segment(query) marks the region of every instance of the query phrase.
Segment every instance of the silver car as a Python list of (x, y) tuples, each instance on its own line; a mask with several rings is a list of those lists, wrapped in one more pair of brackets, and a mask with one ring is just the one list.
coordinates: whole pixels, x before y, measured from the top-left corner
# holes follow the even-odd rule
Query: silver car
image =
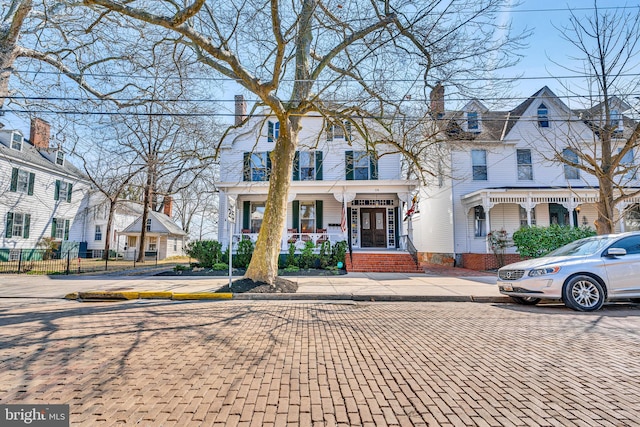
[(498, 285), (501, 293), (509, 296), (518, 304), (536, 305), (541, 299), (562, 300), (567, 307), (580, 311), (592, 311), (600, 309), (605, 301), (625, 299), (640, 304), (640, 232), (624, 233), (597, 236), (574, 241), (542, 257), (514, 263), (498, 269)]

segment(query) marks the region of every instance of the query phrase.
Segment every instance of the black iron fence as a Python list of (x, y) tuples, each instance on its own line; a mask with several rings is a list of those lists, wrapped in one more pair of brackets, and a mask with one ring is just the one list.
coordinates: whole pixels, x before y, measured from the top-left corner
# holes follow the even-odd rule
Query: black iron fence
[[(129, 269), (141, 266), (137, 259), (137, 250), (133, 250), (121, 252), (112, 252), (107, 260), (93, 255), (99, 255), (90, 250), (82, 251), (75, 249), (66, 251), (60, 250), (56, 251), (45, 249), (0, 249), (0, 273), (23, 274), (72, 274), (92, 272)], [(158, 252), (145, 252), (144, 265), (153, 266), (158, 264)]]

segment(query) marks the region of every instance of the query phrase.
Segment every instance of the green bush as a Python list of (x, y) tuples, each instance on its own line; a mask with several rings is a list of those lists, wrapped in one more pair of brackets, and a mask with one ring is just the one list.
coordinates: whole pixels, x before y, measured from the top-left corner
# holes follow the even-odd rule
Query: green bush
[(179, 271), (186, 271), (191, 270), (191, 266), (180, 265), (176, 265), (174, 268), (174, 271), (178, 272)]
[(211, 268), (214, 264), (222, 262), (223, 260), (221, 249), (222, 245), (218, 242), (214, 240), (203, 240), (199, 241), (194, 241), (189, 243), (185, 251), (187, 255), (198, 260), (201, 267), (207, 268)]
[(332, 249), (331, 258), (333, 266), (337, 266), (339, 262), (343, 263), (343, 268), (344, 268), (347, 249), (348, 245), (346, 241), (341, 241), (335, 243)]
[(212, 270), (217, 271), (226, 271), (229, 269), (229, 265), (226, 263), (215, 263), (211, 268)]
[(238, 248), (234, 262), (234, 266), (241, 268), (247, 268), (251, 260), (253, 254), (254, 248), (253, 242), (249, 239), (241, 239), (238, 244)]
[(331, 266), (332, 262), (331, 251), (331, 245), (329, 241), (324, 241), (321, 245), (319, 253), (319, 260), (320, 268), (325, 269)]
[(307, 269), (315, 267), (316, 257), (314, 253), (315, 246), (314, 242), (309, 240), (305, 243), (305, 247), (302, 250), (299, 259), (299, 268)]
[(540, 227), (536, 226), (530, 227), (524, 227), (514, 232), (512, 238), (519, 254), (524, 257), (529, 257), (536, 258), (544, 255), (566, 244), (579, 239), (592, 236), (596, 234), (592, 228), (586, 227), (570, 227), (564, 226), (552, 225), (548, 227)]
[(288, 253), (285, 264), (285, 269), (291, 267), (296, 267), (297, 269), (297, 260), (295, 255), (296, 249), (296, 247), (294, 243), (289, 243)]

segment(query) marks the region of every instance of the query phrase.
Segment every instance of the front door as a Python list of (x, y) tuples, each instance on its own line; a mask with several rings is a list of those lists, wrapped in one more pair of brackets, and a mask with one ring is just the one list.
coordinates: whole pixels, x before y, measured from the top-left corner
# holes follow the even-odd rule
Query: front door
[(386, 209), (361, 209), (360, 214), (361, 218), (361, 247), (385, 248), (387, 244), (386, 240), (387, 236), (386, 218)]

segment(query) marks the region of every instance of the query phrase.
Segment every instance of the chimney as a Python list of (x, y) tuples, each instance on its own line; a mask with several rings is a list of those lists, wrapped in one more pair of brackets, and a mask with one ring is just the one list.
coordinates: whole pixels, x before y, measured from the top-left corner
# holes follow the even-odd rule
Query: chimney
[(442, 118), (445, 111), (445, 107), (444, 100), (445, 90), (443, 85), (439, 81), (431, 92), (430, 95), (430, 107), (432, 116), (436, 118)]
[(32, 144), (36, 147), (40, 149), (49, 149), (50, 131), (50, 127), (49, 123), (39, 118), (34, 118), (31, 120), (30, 133), (30, 140)]
[(245, 119), (246, 115), (246, 103), (244, 99), (243, 95), (235, 95), (235, 125), (237, 126), (238, 125)]
[(165, 196), (164, 199), (164, 206), (163, 213), (169, 217), (173, 216), (172, 215), (172, 197), (170, 196)]

